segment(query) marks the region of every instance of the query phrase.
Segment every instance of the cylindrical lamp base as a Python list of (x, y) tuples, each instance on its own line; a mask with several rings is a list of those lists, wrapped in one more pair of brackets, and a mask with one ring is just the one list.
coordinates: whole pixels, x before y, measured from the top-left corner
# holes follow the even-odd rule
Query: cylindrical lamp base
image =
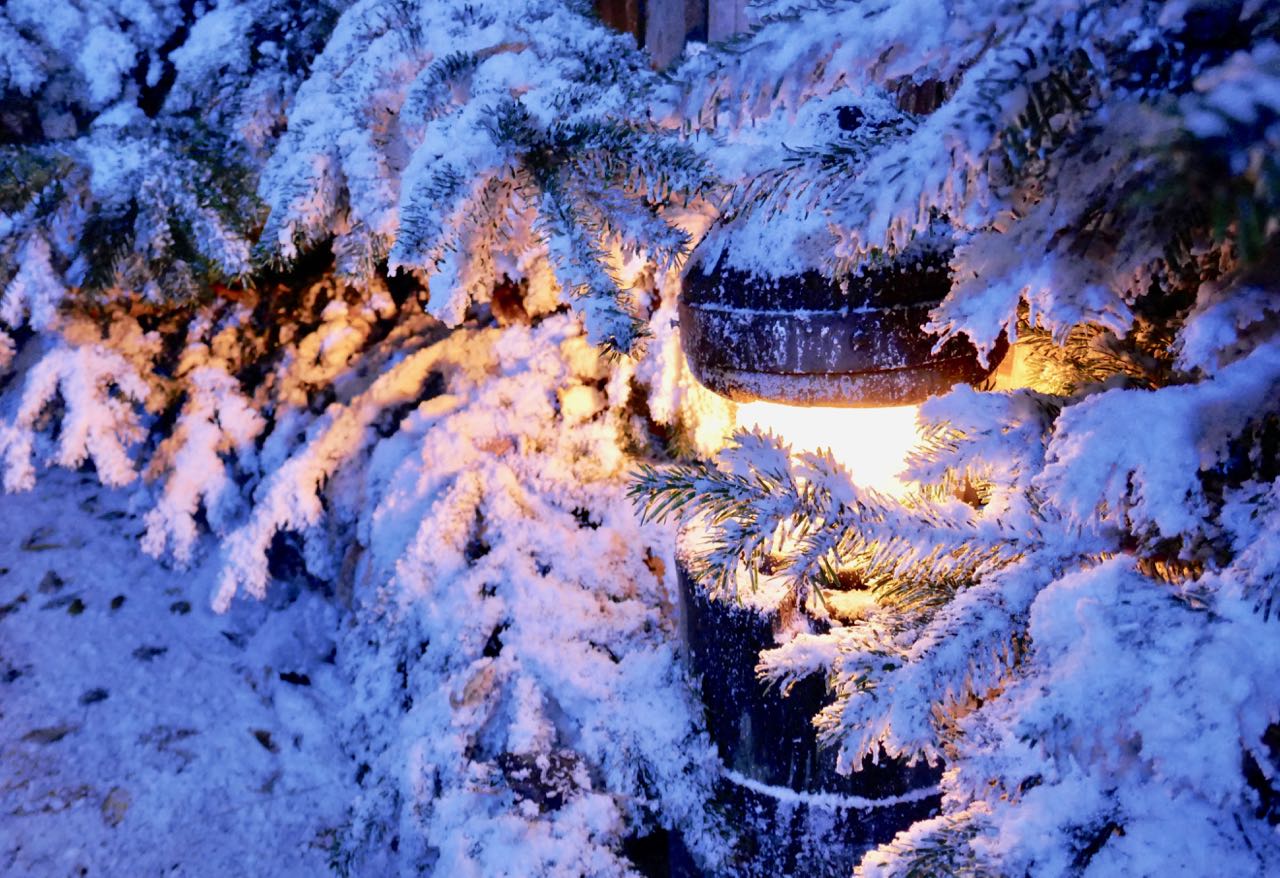
[(820, 747), (811, 719), (828, 701), (824, 680), (817, 674), (800, 681), (785, 695), (760, 681), (754, 671), (760, 652), (776, 646), (777, 615), (708, 596), (681, 563), (679, 569), (685, 620), (685, 636), (692, 668), (699, 681), (709, 730), (727, 770), (717, 791), (717, 804), (739, 834), (733, 874), (746, 876), (803, 875), (807, 877), (849, 875), (866, 850), (890, 840), (896, 833), (937, 813), (941, 797), (936, 791), (941, 768), (886, 759), (848, 776), (837, 773), (833, 749)]

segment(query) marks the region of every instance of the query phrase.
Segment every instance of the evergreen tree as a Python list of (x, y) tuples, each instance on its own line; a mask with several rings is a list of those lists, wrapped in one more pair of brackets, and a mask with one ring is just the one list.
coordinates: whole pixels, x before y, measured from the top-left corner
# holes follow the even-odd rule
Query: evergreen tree
[[(1277, 869), (1273, 604), (1280, 532), (1276, 453), (1280, 374), (1275, 266), (1280, 19), (1271, 4), (1220, 0), (915, 3), (903, 0), (756, 3), (751, 32), (657, 75), (628, 38), (606, 30), (581, 0), (103, 2), (11, 1), (0, 10), (0, 368), (0, 449), (6, 490), (28, 488), (43, 465), (91, 466), (105, 484), (135, 486), (146, 551), (179, 568), (212, 551), (223, 566), (214, 606), (265, 593), (283, 570), (331, 596), (347, 623), (338, 661), (360, 696), (341, 716), (348, 748), (367, 774), (332, 863), (346, 874), (629, 874), (623, 840), (661, 826), (677, 829), (708, 874), (732, 873), (734, 831), (707, 812), (719, 768), (676, 648), (674, 529), (641, 518), (624, 499), (634, 461), (683, 460), (643, 470), (631, 491), (652, 519), (679, 513), (703, 547), (697, 560), (705, 587), (727, 594), (779, 576), (812, 626), (760, 659), (760, 674), (783, 685), (816, 672), (829, 678), (833, 703), (814, 719), (850, 769), (876, 753), (946, 761), (944, 811), (865, 857), (863, 874), (1263, 873)], [(690, 380), (681, 358), (675, 305), (685, 256), (776, 274), (819, 268), (838, 277), (927, 241), (950, 253), (952, 289), (927, 328), (993, 352), (1002, 333), (1031, 353), (1031, 386), (997, 393), (960, 387), (925, 404), (910, 493), (901, 501), (858, 487), (830, 454), (794, 454), (773, 436), (745, 432), (709, 462), (732, 412)], [(858, 619), (832, 618), (825, 600), (854, 584), (875, 601)]]
[[(341, 874), (630, 874), (625, 838), (679, 824), (700, 863), (723, 859), (729, 831), (703, 810), (717, 766), (676, 651), (671, 532), (642, 526), (625, 498), (629, 455), (655, 444), (647, 388), (665, 383), (676, 350), (668, 328), (654, 317), (657, 341), (645, 367), (630, 357), (603, 358), (582, 332), (620, 352), (648, 333), (651, 313), (670, 314), (677, 259), (690, 236), (662, 214), (696, 196), (705, 181), (696, 155), (633, 111), (656, 77), (626, 39), (604, 29), (582, 3), (356, 3), (350, 7), (264, 1), (119, 8), (115, 4), (58, 5), (46, 19), (21, 3), (1, 11), (7, 57), (41, 59), (37, 73), (9, 72), (0, 274), (6, 375), (0, 449), (9, 490), (29, 488), (41, 467), (90, 465), (110, 485), (134, 485), (145, 514), (141, 548), (179, 568), (213, 552), (223, 566), (214, 607), (226, 611), (240, 591), (265, 598), (273, 578), (292, 577), (325, 591), (345, 614), (341, 669), (357, 692), (364, 694), (338, 720), (367, 794), (351, 804), (350, 824), (338, 835), (331, 864)], [(111, 34), (97, 55), (77, 54), (86, 30)], [(562, 295), (584, 320), (562, 313)]]
[[(1277, 86), (1277, 11), (1262, 4), (1049, 2), (1026, 4), (783, 4), (729, 56), (703, 55), (687, 67), (686, 113), (706, 127), (741, 126), (757, 115), (841, 105), (857, 125), (803, 149), (738, 190), (735, 217), (714, 234), (730, 265), (769, 271), (764, 229), (796, 241), (792, 268), (822, 265), (837, 273), (901, 250), (925, 232), (950, 238), (952, 286), (929, 326), (944, 337), (961, 331), (988, 352), (1004, 332), (1031, 350), (1033, 386), (995, 394), (959, 387), (921, 407), (922, 440), (906, 472), (914, 488), (901, 502), (858, 487), (829, 454), (794, 455), (773, 435), (741, 433), (716, 462), (646, 470), (634, 491), (651, 516), (682, 515), (699, 537), (694, 558), (708, 587), (732, 594), (765, 576), (780, 577), (816, 621), (808, 632), (761, 656), (758, 672), (782, 685), (816, 672), (828, 675), (834, 700), (814, 721), (850, 770), (878, 754), (946, 761), (943, 812), (864, 858), (860, 875), (1267, 873), (1280, 857), (1274, 838), (1274, 640), (1276, 432), (1280, 382), (1275, 281)], [(829, 620), (824, 599), (853, 585), (874, 595), (875, 605), (860, 620)]]

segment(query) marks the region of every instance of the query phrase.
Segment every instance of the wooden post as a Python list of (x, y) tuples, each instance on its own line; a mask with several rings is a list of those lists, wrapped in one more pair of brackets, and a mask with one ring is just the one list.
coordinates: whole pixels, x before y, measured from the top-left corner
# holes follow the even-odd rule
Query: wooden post
[(667, 66), (679, 57), (683, 49), (686, 36), (686, 0), (648, 0), (645, 27), (645, 47), (649, 53), (654, 67), (660, 69)]
[(629, 33), (636, 37), (638, 45), (642, 45), (644, 37), (644, 0), (596, 0), (596, 7), (602, 21), (607, 25), (619, 31)]
[(648, 52), (655, 68), (663, 68), (678, 60), (688, 39), (704, 40), (713, 42), (725, 40), (747, 28), (746, 0), (596, 0), (596, 7), (603, 23), (621, 31), (631, 33)]
[(747, 0), (708, 0), (708, 39), (712, 42), (722, 41), (746, 30), (748, 23), (746, 11)]

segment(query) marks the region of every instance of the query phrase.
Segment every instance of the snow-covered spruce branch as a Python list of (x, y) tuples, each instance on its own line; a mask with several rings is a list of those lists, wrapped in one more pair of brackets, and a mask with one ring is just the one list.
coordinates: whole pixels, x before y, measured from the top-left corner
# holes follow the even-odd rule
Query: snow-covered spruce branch
[[(712, 867), (725, 852), (727, 834), (702, 807), (718, 767), (708, 741), (697, 728), (691, 694), (674, 663), (669, 613), (674, 568), (667, 529), (642, 526), (623, 500), (625, 458), (616, 446), (619, 414), (596, 388), (620, 367), (587, 345), (573, 321), (563, 314), (532, 328), (462, 330), (422, 353), (447, 375), (443, 394), (414, 407), (394, 434), (375, 440), (366, 460), (347, 459), (342, 494), (358, 491), (356, 584), (362, 621), (346, 643), (356, 656), (356, 686), (372, 698), (344, 716), (375, 780), (353, 810), (353, 825), (339, 852), (353, 870), (380, 868), (387, 856), (387, 833), (398, 827), (403, 860), (450, 872), (500, 873), (514, 848), (530, 871), (567, 875), (585, 867), (602, 876), (632, 874), (618, 847), (628, 828), (678, 822), (700, 862)], [(612, 575), (600, 579), (602, 558)]]
[[(0, 286), (28, 269), (28, 252), (42, 240), (47, 251), (36, 261), (47, 281), (100, 298), (139, 294), (154, 302), (200, 299), (216, 284), (246, 281), (253, 272), (252, 243), (263, 213), (253, 193), (264, 149), (275, 137), (284, 107), (302, 72), (299, 58), (317, 51), (335, 17), (329, 4), (281, 4), (268, 0), (227, 0), (211, 10), (191, 3), (145, 2), (121, 8), (56, 0), (48, 4), (11, 3), (0, 11), (0, 37), (7, 62), (0, 66), (0, 86), (7, 111), (0, 125)], [(31, 302), (33, 322), (46, 325), (49, 306)], [(12, 324), (18, 302), (11, 295), (5, 318)], [(251, 38), (274, 50), (250, 51)]]
[(258, 597), (264, 596), (268, 580), (267, 551), (275, 535), (284, 529), (304, 533), (319, 525), (325, 510), (320, 491), (336, 469), (366, 449), (378, 436), (372, 425), (386, 409), (417, 399), (424, 382), (440, 365), (450, 349), (463, 342), (452, 337), (412, 354), (379, 376), (370, 387), (345, 406), (334, 406), (308, 428), (308, 436), (301, 448), (275, 469), (260, 486), (248, 521), (231, 533), (225, 541), (226, 564), (213, 605), (224, 611), (241, 585)]
[(965, 586), (916, 625), (905, 624), (892, 603), (861, 625), (833, 629), (828, 635), (805, 634), (761, 655), (757, 670), (762, 678), (786, 686), (815, 672), (830, 675), (833, 701), (813, 719), (823, 738), (838, 749), (838, 763), (844, 771), (856, 770), (865, 758), (878, 759), (884, 754), (901, 758), (938, 760), (955, 757), (954, 716), (971, 710), (975, 699), (991, 698), (1022, 659), (1026, 644), (1022, 630), (1036, 592), (1053, 577), (1042, 565), (1023, 559)]
[[(629, 352), (643, 324), (619, 290), (612, 250), (639, 251), (667, 264), (685, 255), (690, 239), (662, 213), (697, 196), (708, 183), (708, 172), (698, 156), (637, 113), (657, 79), (632, 44), (593, 21), (585, 3), (400, 3), (366, 0), (348, 11), (299, 94), (288, 131), (265, 172), (260, 190), (272, 211), (262, 238), (268, 250), (287, 258), (334, 235), (340, 273), (366, 276), (384, 261), (394, 270), (421, 270), (433, 278), (432, 313), (455, 325), (471, 300), (484, 301), (503, 276), (518, 282), (528, 275), (530, 254), (548, 263), (559, 290), (583, 315), (593, 340)], [(334, 103), (349, 111), (332, 114)]]
[(695, 572), (716, 592), (735, 594), (739, 569), (753, 576), (762, 571), (784, 576), (797, 597), (804, 601), (824, 570), (853, 567), (867, 583), (889, 585), (900, 579), (937, 584), (949, 583), (982, 565), (1003, 563), (1021, 554), (1017, 533), (975, 517), (971, 508), (955, 499), (917, 494), (904, 505), (853, 483), (847, 472), (828, 453), (791, 456), (789, 446), (771, 434), (745, 430), (720, 454), (718, 466), (698, 462), (659, 468), (641, 467), (631, 494), (646, 516), (661, 520), (673, 515), (706, 524), (706, 551), (700, 551)]
[(254, 441), (267, 425), (235, 380), (221, 364), (210, 363), (194, 366), (186, 377), (187, 396), (171, 434), (165, 438), (150, 463), (150, 469), (169, 472), (157, 505), (146, 513), (142, 548), (157, 559), (170, 554), (181, 567), (191, 562), (200, 533), (196, 515), (203, 506), (210, 527), (220, 533), (240, 505), (238, 488), (230, 477), (224, 456), (232, 452), (245, 464), (252, 459)]
[[(1123, 335), (1142, 320), (1143, 299), (1151, 290), (1185, 288), (1230, 272), (1238, 255), (1254, 262), (1262, 251), (1262, 218), (1275, 214), (1274, 180), (1270, 97), (1233, 99), (1241, 82), (1274, 78), (1274, 19), (1250, 5), (1216, 9), (1138, 1), (1117, 4), (1046, 0), (1033, 3), (956, 4), (868, 3), (776, 4), (759, 9), (758, 29), (723, 52), (698, 55), (677, 72), (680, 118), (735, 131), (744, 118), (770, 134), (737, 133), (739, 139), (767, 144), (731, 199), (733, 213), (764, 217), (712, 235), (739, 268), (767, 272), (779, 262), (778, 227), (805, 229), (807, 259), (832, 271), (856, 269), (870, 256), (901, 250), (942, 227), (953, 245), (953, 292), (935, 312), (929, 328), (945, 336), (964, 334), (984, 351), (1017, 330), (1019, 305), (1029, 306), (1031, 324), (1049, 330), (1059, 342), (1084, 321)], [(789, 126), (771, 128), (785, 108)], [(771, 138), (796, 149), (780, 153)]]
[[(37, 465), (47, 461), (36, 459), (38, 451), (47, 451), (49, 462), (73, 469), (91, 459), (103, 484), (118, 486), (134, 480), (137, 471), (129, 449), (144, 437), (140, 410), (151, 395), (151, 387), (130, 361), (107, 345), (85, 340), (78, 342), (59, 338), (37, 353), (38, 359), (25, 370), (19, 393), (10, 399), (11, 413), (0, 422), (0, 450), (4, 463), (4, 484), (7, 491), (27, 490), (34, 485)], [(42, 426), (47, 409), (61, 404), (56, 443), (51, 448), (45, 444)]]

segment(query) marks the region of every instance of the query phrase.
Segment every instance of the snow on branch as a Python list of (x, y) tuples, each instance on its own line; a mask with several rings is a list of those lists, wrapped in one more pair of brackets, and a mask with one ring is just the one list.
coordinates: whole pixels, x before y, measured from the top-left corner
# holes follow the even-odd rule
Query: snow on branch
[(214, 600), (215, 610), (225, 611), (241, 585), (258, 598), (265, 596), (268, 580), (267, 551), (274, 536), (283, 529), (304, 532), (318, 524), (325, 513), (321, 490), (337, 469), (369, 447), (378, 437), (372, 426), (384, 410), (414, 400), (430, 374), (437, 369), (450, 349), (462, 343), (454, 336), (416, 352), (377, 377), (370, 387), (346, 405), (335, 405), (313, 424), (303, 445), (268, 476), (256, 492), (249, 520), (227, 536), (223, 546), (226, 562)]
[(1280, 344), (1273, 342), (1258, 347), (1246, 357), (1218, 371), (1213, 378), (1193, 385), (1166, 387), (1155, 391), (1114, 390), (1093, 396), (1063, 411), (1046, 452), (1046, 466), (1033, 482), (1036, 489), (1051, 498), (1070, 526), (1095, 532), (1121, 527), (1151, 541), (1203, 533), (1203, 521), (1212, 513), (1202, 478), (1226, 462), (1233, 442), (1250, 424), (1280, 412)]
[[(739, 570), (752, 575), (765, 565), (786, 578), (791, 591), (804, 600), (824, 570), (854, 563), (869, 581), (891, 581), (908, 575), (940, 584), (968, 569), (1017, 555), (1019, 549), (999, 522), (978, 520), (966, 505), (943, 497), (913, 496), (905, 507), (875, 491), (854, 485), (847, 471), (827, 453), (791, 456), (789, 446), (771, 434), (744, 430), (720, 455), (719, 466), (696, 463), (663, 468), (641, 467), (631, 495), (647, 516), (661, 520), (671, 515), (700, 522), (706, 544), (698, 553), (696, 573), (716, 592), (736, 594)], [(777, 552), (782, 558), (781, 566), (771, 564), (768, 559)]]
[[(446, 393), (415, 406), (395, 434), (376, 443), (362, 476), (366, 502), (359, 511), (359, 580), (378, 583), (378, 595), (367, 595), (368, 635), (420, 646), (405, 653), (370, 648), (363, 634), (349, 645), (360, 654), (359, 685), (375, 692), (401, 676), (410, 682), (411, 708), (397, 711), (393, 695), (374, 704), (381, 717), (363, 743), (375, 773), (398, 792), (402, 805), (368, 803), (361, 824), (410, 826), (401, 844), (451, 872), (500, 873), (515, 849), (530, 871), (556, 874), (588, 867), (599, 874), (631, 874), (617, 847), (629, 825), (680, 825), (698, 860), (712, 864), (725, 853), (725, 832), (701, 807), (717, 769), (712, 748), (693, 720), (696, 708), (674, 664), (671, 535), (665, 528), (643, 527), (624, 501), (625, 458), (617, 451), (618, 416), (593, 389), (616, 368), (586, 344), (573, 320), (560, 315), (531, 328), (455, 332), (456, 343), (423, 352), (450, 375)], [(357, 844), (349, 853), (354, 864), (373, 851)]]
[(223, 456), (232, 453), (242, 458), (251, 457), (254, 439), (263, 431), (266, 422), (240, 390), (239, 383), (220, 366), (211, 364), (194, 367), (186, 377), (187, 396), (174, 427), (151, 462), (152, 469), (166, 467), (169, 471), (159, 501), (145, 515), (146, 530), (142, 538), (142, 549), (156, 558), (169, 552), (181, 567), (190, 563), (199, 534), (196, 515), (202, 504), (210, 524), (217, 530), (228, 520), (227, 507), (234, 508), (238, 495)]
[(656, 79), (632, 45), (569, 5), (548, 0), (517, 6), (500, 3), (393, 4), (382, 0), (364, 0), (345, 13), (309, 79), (301, 86), (288, 133), (266, 169), (259, 191), (272, 209), (262, 241), (286, 259), (334, 234), (342, 274), (366, 276), (384, 259), (393, 270), (423, 270), (432, 276), (431, 311), (454, 326), (471, 300), (484, 301), (505, 272), (498, 259), (534, 252), (549, 262), (569, 304), (582, 310), (593, 340), (629, 351), (642, 324), (621, 295), (611, 261), (610, 249), (643, 250), (667, 262), (684, 256), (690, 241), (662, 212), (696, 195), (707, 176), (698, 157), (632, 112)]
[(0, 446), (4, 461), (4, 486), (8, 491), (29, 490), (34, 484), (40, 435), (47, 423), (43, 416), (52, 407), (61, 407), (56, 438), (49, 456), (51, 462), (73, 469), (91, 459), (103, 484), (118, 486), (134, 480), (137, 471), (129, 447), (145, 436), (139, 409), (151, 396), (151, 388), (125, 357), (103, 344), (59, 341), (45, 350), (27, 371), (16, 394), (11, 395), (12, 414), (0, 423)]
[(51, 263), (51, 253), (48, 244), (39, 233), (32, 233), (17, 253), (18, 270), (6, 286), (0, 299), (0, 317), (10, 326), (16, 328), (28, 322), (36, 329), (46, 328), (53, 323), (59, 306), (67, 291)]

